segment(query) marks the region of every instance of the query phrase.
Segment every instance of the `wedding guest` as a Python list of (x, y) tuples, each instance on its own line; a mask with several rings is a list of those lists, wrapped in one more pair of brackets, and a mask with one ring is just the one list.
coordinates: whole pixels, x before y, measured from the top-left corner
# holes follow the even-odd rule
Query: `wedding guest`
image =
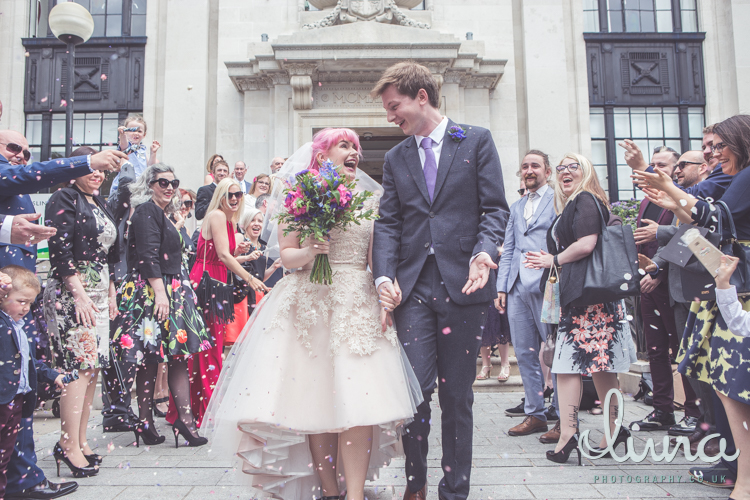
[(204, 178), (204, 185), (208, 185), (219, 182), (214, 178), (214, 165), (219, 161), (224, 161), (223, 155), (218, 154), (213, 154), (207, 162), (206, 167), (207, 174)]
[(136, 387), (138, 399), (139, 421), (134, 432), (137, 446), (141, 439), (148, 445), (160, 444), (166, 439), (156, 431), (152, 412), (154, 389), (159, 362), (169, 362), (168, 385), (179, 415), (172, 427), (176, 445), (181, 434), (192, 447), (206, 444), (206, 439), (197, 435), (195, 421), (191, 411), (190, 392), (187, 359), (191, 355), (211, 348), (212, 344), (203, 322), (195, 293), (190, 285), (182, 257), (183, 249), (179, 231), (167, 216), (177, 213), (180, 205), (179, 184), (172, 167), (162, 164), (150, 166), (140, 179), (131, 186), (131, 203), (134, 208), (130, 226), (138, 229), (128, 233), (128, 255), (129, 273), (118, 293), (119, 312), (114, 321), (113, 342), (121, 358), (137, 363)]
[[(557, 333), (552, 371), (556, 376), (561, 423), (560, 438), (554, 450), (547, 451), (547, 459), (559, 463), (565, 463), (573, 450), (577, 451), (580, 466), (580, 451), (578, 447), (578, 414), (582, 393), (582, 375), (591, 374), (598, 394), (606, 395), (610, 389), (620, 390), (617, 373), (629, 371), (631, 362), (637, 360), (622, 300), (584, 306), (573, 306), (572, 302), (582, 296), (587, 258), (591, 255), (610, 215), (608, 197), (602, 188), (593, 166), (588, 159), (578, 154), (567, 154), (556, 168), (557, 176), (554, 188), (556, 218), (547, 232), (547, 244), (549, 251), (530, 251), (526, 253), (526, 267), (534, 269), (549, 269), (554, 265), (560, 268), (560, 293), (561, 315)], [(621, 427), (614, 446), (624, 443), (630, 433), (625, 427)], [(610, 433), (614, 430), (617, 411), (612, 411), (609, 417)], [(546, 283), (548, 271), (544, 271), (541, 286)], [(603, 435), (599, 447), (607, 446)]]
[(197, 220), (203, 220), (209, 205), (211, 201), (215, 190), (218, 183), (229, 175), (229, 168), (226, 162), (222, 158), (214, 160), (211, 169), (213, 182), (206, 184), (198, 189), (195, 205), (195, 215)]
[(271, 195), (268, 193), (259, 195), (257, 198), (255, 204), (255, 208), (261, 211), (265, 216), (269, 201)]
[[(119, 262), (120, 251), (115, 220), (99, 191), (105, 175), (98, 171), (78, 178), (69, 186), (55, 192), (46, 204), (45, 223), (57, 229), (57, 234), (49, 240), (51, 271), (44, 294), (44, 309), (48, 327), (59, 362), (66, 371), (78, 370), (79, 378), (66, 385), (60, 398), (61, 436), (54, 449), (55, 459), (66, 463), (75, 477), (84, 477), (96, 474), (103, 457), (92, 451), (87, 439), (88, 422), (100, 368), (110, 364), (109, 347), (110, 320), (116, 315), (115, 286), (110, 280), (109, 266)], [(96, 152), (91, 148), (78, 148), (73, 156), (89, 155)]]
[[(135, 172), (136, 180), (141, 176), (148, 166), (158, 163), (157, 154), (161, 144), (157, 141), (153, 141), (149, 149), (151, 155), (147, 156), (147, 148), (142, 142), (146, 135), (147, 127), (146, 123), (141, 114), (131, 114), (125, 120), (122, 126), (118, 127), (118, 150), (123, 151), (131, 151), (128, 156), (128, 161), (133, 164)], [(110, 187), (110, 194), (117, 194), (120, 179), (120, 173), (115, 177)], [(126, 131), (126, 129), (136, 129), (134, 130)]]
[(247, 208), (251, 208), (254, 207), (258, 196), (269, 193), (271, 189), (271, 177), (267, 174), (260, 174), (253, 179), (253, 182), (245, 201)]
[(543, 271), (523, 266), (527, 251), (547, 248), (546, 235), (555, 217), (554, 206), (554, 189), (549, 186), (548, 180), (552, 173), (548, 155), (542, 151), (531, 149), (523, 158), (519, 171), (526, 193), (511, 206), (503, 254), (500, 259), (497, 283), (497, 298), (495, 302), (498, 311), (507, 312), (511, 335), (525, 392), (524, 421), (508, 430), (510, 436), (521, 436), (543, 431), (543, 442), (556, 443), (560, 434), (559, 421), (549, 434), (547, 420), (557, 419), (556, 403), (549, 412), (545, 406), (545, 383), (539, 357), (541, 346), (553, 332), (551, 325), (541, 322), (543, 295), (538, 286)]
[(232, 177), (239, 182), (241, 188), (244, 194), (248, 194), (250, 192), (251, 184), (245, 180), (245, 176), (247, 172), (247, 168), (245, 163), (240, 160), (235, 163), (234, 168), (232, 173)]
[[(237, 221), (241, 218), (244, 207), (243, 194), (237, 181), (233, 179), (225, 179), (218, 184), (206, 213), (206, 219), (201, 228), (196, 254), (196, 261), (190, 273), (190, 280), (196, 286), (200, 283), (203, 272), (207, 271), (212, 278), (226, 283), (228, 270), (232, 272), (238, 277), (250, 285), (252, 291), (269, 291), (263, 282), (252, 276), (241, 265), (234, 256), (237, 247), (235, 235)], [(226, 325), (220, 321), (214, 320), (207, 323), (213, 346), (192, 359), (192, 367), (191, 402), (199, 427), (221, 371)]]
[[(714, 300), (692, 303), (678, 359), (680, 373), (711, 384), (718, 395), (719, 403), (714, 405), (717, 430), (728, 443), (726, 455), (735, 452), (731, 437), (737, 440), (738, 448), (747, 443), (747, 431), (738, 429), (739, 435), (735, 432), (733, 418), (745, 413), (750, 402), (747, 388), (750, 384), (750, 372), (745, 367), (750, 349), (750, 339), (739, 339), (728, 330), (724, 321), (720, 321), (719, 308)], [(635, 174), (637, 181), (644, 185), (644, 191), (653, 202), (668, 207), (683, 222), (718, 230), (717, 223), (721, 217), (722, 241), (732, 240), (729, 219), (733, 220), (739, 245), (750, 245), (750, 183), (750, 137), (750, 115), (735, 115), (714, 126), (712, 150), (724, 173), (731, 177), (731, 183), (720, 199), (729, 208), (729, 213), (720, 205), (715, 205), (709, 201), (688, 195), (673, 184), (666, 182), (661, 172)], [(722, 459), (720, 465), (709, 469), (691, 468), (690, 474), (706, 484), (705, 474), (722, 475), (741, 484), (737, 469), (743, 467), (741, 452), (738, 465)], [(743, 482), (736, 490), (738, 499), (748, 495), (748, 486)], [(750, 308), (750, 297), (744, 296), (739, 298), (744, 308)], [(726, 420), (720, 407), (726, 412)]]
[(282, 167), (285, 161), (285, 158), (279, 157), (275, 157), (272, 161), (270, 166), (270, 170), (272, 175), (277, 173)]
[(197, 195), (193, 190), (180, 188), (181, 203), (180, 212), (184, 221), (183, 228), (181, 229), (181, 233), (185, 242), (188, 246), (186, 249), (190, 254), (191, 257), (188, 269), (191, 269), (194, 262), (195, 245), (190, 240), (191, 235), (195, 232), (197, 225), (195, 214), (195, 210)]

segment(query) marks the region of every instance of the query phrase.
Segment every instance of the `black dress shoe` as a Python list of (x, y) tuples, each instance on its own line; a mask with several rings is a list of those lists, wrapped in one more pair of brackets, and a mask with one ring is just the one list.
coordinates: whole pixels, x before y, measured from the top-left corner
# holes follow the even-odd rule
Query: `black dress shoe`
[(52, 499), (61, 497), (72, 493), (78, 489), (78, 483), (73, 481), (68, 481), (64, 483), (53, 483), (45, 480), (32, 487), (16, 493), (10, 493), (5, 496), (6, 500), (25, 499)]
[(525, 402), (525, 398), (522, 398), (521, 403), (517, 406), (513, 408), (506, 409), (505, 412), (506, 415), (512, 417), (526, 417), (524, 408)]

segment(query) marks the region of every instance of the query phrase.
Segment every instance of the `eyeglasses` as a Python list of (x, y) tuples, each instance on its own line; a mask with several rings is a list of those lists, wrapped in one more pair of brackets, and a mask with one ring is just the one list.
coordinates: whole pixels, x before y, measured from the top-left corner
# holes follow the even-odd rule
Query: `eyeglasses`
[(580, 165), (579, 163), (571, 163), (567, 165), (560, 165), (556, 166), (556, 170), (558, 174), (563, 173), (566, 169), (571, 173), (576, 171), (579, 169)]
[(721, 154), (722, 152), (727, 146), (724, 142), (720, 142), (722, 143), (714, 144), (711, 147), (711, 149), (712, 153), (717, 154)]
[(704, 163), (702, 162), (695, 162), (687, 161), (683, 161), (678, 163), (677, 164), (675, 168), (676, 169), (684, 169), (686, 165), (691, 164), (696, 165), (700, 165)]
[(243, 195), (243, 193), (242, 191), (238, 191), (236, 192), (227, 192), (227, 198), (231, 200), (232, 199), (242, 199)]
[(150, 182), (150, 185), (153, 185), (154, 183), (158, 183), (161, 189), (167, 189), (171, 185), (174, 190), (178, 189), (180, 182), (177, 178), (171, 181), (163, 178), (159, 178)]
[(191, 209), (193, 205), (193, 201), (191, 200), (186, 200), (182, 202), (182, 206), (188, 209)]
[(32, 155), (28, 149), (24, 149), (21, 145), (14, 143), (0, 143), (4, 145), (8, 151), (14, 155), (16, 155), (23, 152), (24, 161), (28, 161)]
[(257, 184), (260, 185), (270, 186), (270, 183), (269, 182), (259, 181), (258, 180)]

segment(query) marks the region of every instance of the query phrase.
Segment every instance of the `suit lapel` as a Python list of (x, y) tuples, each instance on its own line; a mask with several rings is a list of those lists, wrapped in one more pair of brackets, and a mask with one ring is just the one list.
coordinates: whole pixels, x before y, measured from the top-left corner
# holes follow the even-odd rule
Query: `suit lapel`
[(430, 200), (424, 174), (418, 152), (418, 148), (416, 144), (416, 141), (413, 136), (405, 142), (404, 161), (419, 190), (429, 205)]
[(449, 119), (446, 129), (440, 154), (440, 160), (438, 165), (438, 169), (433, 199), (434, 201), (438, 197), (440, 190), (446, 179), (449, 171), (457, 152), (460, 143), (452, 140), (449, 135), (450, 129), (451, 127), (456, 125), (453, 121)]
[(551, 202), (553, 198), (552, 190), (548, 187), (546, 191), (544, 196), (540, 202), (528, 226), (530, 227), (536, 223), (540, 215), (547, 207)]

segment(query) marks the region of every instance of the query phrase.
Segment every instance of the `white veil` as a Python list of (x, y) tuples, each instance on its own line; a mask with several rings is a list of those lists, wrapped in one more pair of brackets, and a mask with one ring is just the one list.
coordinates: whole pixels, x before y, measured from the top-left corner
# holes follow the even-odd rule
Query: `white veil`
[[(301, 147), (291, 156), (287, 159), (282, 167), (273, 177), (273, 184), (265, 215), (263, 228), (259, 238), (266, 242), (266, 257), (274, 260), (280, 258), (280, 251), (278, 233), (278, 223), (277, 216), (284, 208), (285, 190), (295, 183), (295, 176), (300, 172), (307, 169), (312, 161), (313, 142), (308, 142)], [(364, 172), (358, 168), (355, 178), (356, 185), (358, 191), (370, 191), (375, 198), (380, 198), (383, 193), (382, 186)]]

